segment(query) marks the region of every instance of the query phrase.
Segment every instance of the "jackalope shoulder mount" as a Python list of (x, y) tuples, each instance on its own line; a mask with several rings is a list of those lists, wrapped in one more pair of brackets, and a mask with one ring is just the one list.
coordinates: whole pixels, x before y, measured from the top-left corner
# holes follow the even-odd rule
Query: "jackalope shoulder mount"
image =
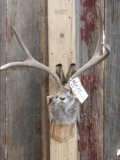
[[(75, 72), (71, 72), (75, 74), (67, 76), (67, 80), (66, 84), (65, 81), (61, 82), (61, 79), (63, 79), (59, 74), (59, 70), (60, 66), (55, 66), (59, 68), (55, 71), (57, 72), (52, 71), (49, 67), (37, 61), (33, 58), (17, 32), (15, 28), (11, 25), (13, 31), (19, 43), (23, 49), (27, 57), (27, 59), (23, 62), (13, 62), (5, 64), (0, 67), (0, 70), (4, 70), (8, 68), (17, 66), (22, 67), (22, 66), (27, 67), (31, 67), (39, 69), (45, 71), (51, 75), (55, 80), (57, 84), (58, 88), (58, 91), (56, 95), (51, 99), (50, 106), (50, 117), (52, 121), (53, 119), (55, 123), (58, 124), (66, 125), (73, 124), (76, 122), (76, 115), (78, 106), (76, 102), (77, 102), (75, 97), (72, 92), (70, 86), (70, 80), (71, 80), (82, 74), (84, 72), (102, 61), (110, 54), (110, 49), (109, 45), (103, 44), (102, 41), (102, 31), (103, 33), (102, 26), (102, 17), (100, 8), (98, 6), (96, 7), (99, 14), (99, 37), (97, 45), (94, 53), (92, 58), (83, 66)], [(101, 54), (100, 54), (102, 45), (103, 46), (105, 47), (105, 53)]]

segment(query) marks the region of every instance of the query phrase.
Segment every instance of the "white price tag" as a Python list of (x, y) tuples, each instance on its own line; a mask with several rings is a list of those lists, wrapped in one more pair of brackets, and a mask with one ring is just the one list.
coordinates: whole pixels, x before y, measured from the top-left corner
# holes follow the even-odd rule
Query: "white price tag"
[(76, 78), (70, 81), (70, 86), (74, 93), (77, 97), (82, 104), (86, 99), (87, 99), (88, 95), (84, 88), (83, 87), (78, 77), (76, 77)]

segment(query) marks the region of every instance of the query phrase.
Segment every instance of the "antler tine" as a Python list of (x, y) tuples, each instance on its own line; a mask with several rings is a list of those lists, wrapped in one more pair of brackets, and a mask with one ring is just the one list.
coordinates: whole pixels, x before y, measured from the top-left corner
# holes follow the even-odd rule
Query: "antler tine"
[(30, 53), (29, 51), (23, 42), (21, 38), (14, 27), (11, 25), (12, 30), (13, 30), (16, 37), (19, 43), (23, 49), (25, 53), (26, 54), (28, 59), (33, 59), (33, 58)]
[[(110, 49), (109, 45), (106, 45), (102, 43), (102, 18), (101, 11), (98, 5), (97, 4), (97, 8), (99, 13), (99, 18), (100, 30), (99, 28), (100, 32), (99, 33), (99, 37), (96, 49), (95, 50), (94, 54), (91, 60), (88, 62), (83, 66), (74, 74), (72, 76), (70, 79), (73, 79), (81, 74), (88, 69), (94, 66), (99, 63), (105, 59), (106, 59), (106, 58), (110, 53)], [(100, 55), (101, 45), (101, 44), (105, 47), (106, 51), (107, 52), (102, 55)]]
[(48, 67), (43, 64), (42, 64), (34, 59), (31, 55), (27, 48), (23, 42), (21, 38), (13, 26), (11, 25), (12, 28), (14, 33), (15, 33), (17, 39), (19, 43), (25, 52), (25, 53), (27, 56), (27, 60), (23, 62), (12, 62), (1, 66), (0, 69), (0, 70), (4, 70), (8, 68), (10, 68), (16, 66), (23, 67), (23, 66), (27, 67), (31, 67), (39, 69), (45, 71), (51, 75), (56, 81), (59, 88), (61, 85), (62, 85), (60, 80), (57, 74), (54, 72)]
[(98, 43), (95, 50), (94, 55), (99, 55), (99, 54), (101, 47), (102, 38), (103, 32), (102, 20), (102, 16), (100, 8), (97, 4), (96, 6), (97, 10), (98, 10), (99, 16), (99, 29), (100, 27), (99, 32), (99, 36)]

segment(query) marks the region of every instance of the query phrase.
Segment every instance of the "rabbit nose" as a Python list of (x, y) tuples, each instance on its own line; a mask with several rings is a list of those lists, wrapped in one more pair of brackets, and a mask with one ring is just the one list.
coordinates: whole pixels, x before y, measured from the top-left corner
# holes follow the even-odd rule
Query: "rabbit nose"
[(65, 100), (65, 98), (60, 97), (61, 100)]

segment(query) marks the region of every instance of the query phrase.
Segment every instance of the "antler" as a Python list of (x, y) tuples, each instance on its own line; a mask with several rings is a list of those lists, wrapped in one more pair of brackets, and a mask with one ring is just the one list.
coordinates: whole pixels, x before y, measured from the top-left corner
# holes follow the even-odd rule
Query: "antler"
[(11, 25), (12, 29), (15, 34), (17, 39), (24, 51), (27, 56), (27, 60), (23, 62), (12, 62), (1, 66), (0, 69), (0, 70), (4, 70), (8, 68), (15, 67), (13, 66), (18, 66), (23, 67), (23, 66), (36, 68), (47, 72), (48, 73), (55, 79), (58, 85), (59, 88), (61, 85), (62, 85), (60, 79), (56, 73), (54, 72), (48, 67), (43, 64), (42, 64), (34, 59), (31, 55), (30, 53), (23, 42), (21, 38), (18, 34), (14, 27)]
[[(96, 49), (95, 48), (95, 52), (93, 56), (89, 62), (88, 62), (75, 73), (73, 74), (67, 83), (64, 87), (68, 89), (70, 89), (69, 82), (72, 78), (73, 79), (81, 74), (88, 69), (89, 69), (102, 61), (110, 54), (110, 49), (109, 45), (106, 45), (100, 42), (102, 42), (102, 18), (101, 11), (98, 5), (97, 8), (97, 9), (99, 13), (99, 19), (100, 27), (99, 38)], [(11, 26), (14, 33), (15, 33), (16, 37), (24, 51), (27, 56), (27, 57), (26, 61), (22, 62), (12, 62), (4, 65), (0, 67), (0, 70), (3, 70), (11, 67), (18, 66), (22, 66), (31, 67), (46, 71), (48, 73), (56, 80), (58, 87), (61, 87), (62, 86), (59, 76), (48, 67), (43, 64), (42, 64), (34, 59), (31, 55), (27, 48), (26, 47), (22, 40), (13, 26)], [(105, 47), (106, 51), (107, 52), (102, 55), (100, 55), (101, 45), (101, 44)]]
[[(81, 74), (88, 69), (89, 69), (99, 63), (105, 59), (106, 59), (106, 58), (110, 53), (110, 49), (109, 45), (106, 45), (100, 42), (102, 42), (102, 18), (101, 11), (98, 5), (97, 4), (97, 8), (99, 13), (99, 19), (100, 27), (99, 38), (98, 43), (93, 56), (92, 59), (83, 66), (74, 74), (72, 76), (70, 79), (73, 79)], [(100, 55), (101, 45), (101, 44), (105, 47), (106, 51), (107, 52), (102, 55)]]

